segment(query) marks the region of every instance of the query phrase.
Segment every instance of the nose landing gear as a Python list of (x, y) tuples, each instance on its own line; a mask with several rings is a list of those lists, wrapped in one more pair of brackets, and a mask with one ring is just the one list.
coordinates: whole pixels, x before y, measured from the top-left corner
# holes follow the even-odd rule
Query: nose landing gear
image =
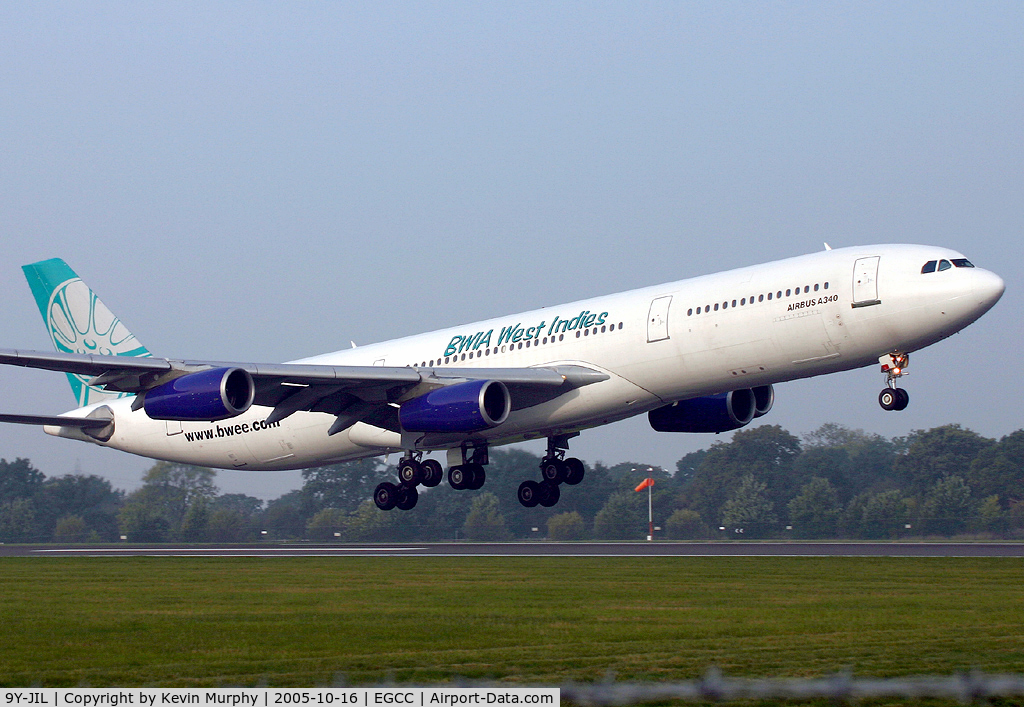
[(882, 372), (886, 377), (886, 388), (881, 391), (878, 398), (880, 406), (887, 411), (900, 411), (905, 409), (909, 402), (909, 395), (907, 391), (896, 386), (896, 380), (906, 374), (905, 370), (909, 365), (909, 353), (894, 352), (882, 356), (879, 360)]

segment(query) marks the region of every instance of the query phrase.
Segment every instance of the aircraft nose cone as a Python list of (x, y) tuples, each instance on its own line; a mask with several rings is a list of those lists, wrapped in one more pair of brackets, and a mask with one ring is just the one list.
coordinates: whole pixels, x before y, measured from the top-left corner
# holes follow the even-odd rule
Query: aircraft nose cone
[(981, 305), (987, 310), (993, 306), (1001, 297), (1005, 290), (1005, 283), (1001, 277), (994, 273), (986, 270), (979, 269), (976, 275), (976, 280), (974, 288), (974, 292)]

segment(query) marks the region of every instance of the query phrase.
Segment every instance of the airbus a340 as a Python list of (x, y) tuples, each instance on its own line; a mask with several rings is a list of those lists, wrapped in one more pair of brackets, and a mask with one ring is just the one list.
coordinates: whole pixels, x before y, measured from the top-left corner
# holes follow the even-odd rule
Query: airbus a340
[(0, 415), (0, 421), (43, 425), (45, 432), (158, 459), (222, 468), (261, 470), (294, 469), (399, 452), (397, 482), (382, 482), (373, 496), (380, 509), (415, 507), (419, 486), (434, 487), (444, 479), (444, 468), (425, 452), (446, 451), (448, 483), (456, 490), (483, 486), (489, 446), (547, 438), (539, 478), (522, 482), (517, 497), (525, 506), (551, 506), (558, 502), (561, 484), (579, 484), (585, 465), (566, 454), (569, 440), (583, 430), (647, 412), (653, 429), (668, 432), (721, 432), (739, 428), (771, 410), (776, 383), (879, 364), (886, 383), (878, 398), (884, 410), (904, 410), (910, 397), (898, 384), (912, 353), (958, 332), (990, 309), (1005, 291), (1001, 277), (975, 266), (960, 253), (934, 246), (875, 245), (837, 249), (562, 305), (284, 363), (214, 362), (153, 357), (61, 259), (46, 260), (23, 268), (57, 352), (0, 350), (0, 363), (66, 372), (80, 407), (59, 416)]

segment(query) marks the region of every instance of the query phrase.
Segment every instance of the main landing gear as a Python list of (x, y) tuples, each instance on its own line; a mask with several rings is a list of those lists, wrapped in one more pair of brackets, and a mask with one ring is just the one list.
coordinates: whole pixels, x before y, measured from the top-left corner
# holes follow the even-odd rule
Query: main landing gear
[(576, 435), (563, 435), (549, 438), (547, 452), (541, 462), (540, 468), (543, 480), (539, 482), (531, 480), (523, 481), (518, 490), (518, 500), (523, 506), (534, 507), (539, 504), (544, 507), (554, 506), (560, 498), (559, 484), (576, 485), (584, 479), (585, 471), (583, 463), (577, 458), (564, 458), (565, 452), (568, 448), (568, 440)]
[(909, 365), (909, 354), (894, 352), (880, 357), (881, 370), (886, 375), (886, 388), (881, 391), (878, 398), (880, 406), (887, 411), (900, 411), (905, 409), (909, 402), (909, 395), (907, 391), (896, 386), (896, 379), (906, 374), (905, 370)]
[(420, 462), (421, 453), (414, 453), (403, 458), (398, 465), (398, 484), (383, 482), (376, 487), (373, 498), (376, 505), (382, 510), (390, 510), (397, 507), (401, 510), (410, 510), (415, 507), (418, 500), (417, 486), (433, 487), (438, 485), (444, 476), (441, 464), (432, 458)]
[(485, 466), (489, 463), (488, 448), (485, 443), (478, 446), (464, 446), (459, 450), (451, 450), (449, 454), (461, 454), (461, 464), (452, 465), (449, 469), (448, 474), (449, 485), (456, 490), (478, 490), (483, 487), (486, 479)]
[[(440, 463), (432, 459), (420, 461), (423, 452), (413, 452), (403, 457), (398, 466), (398, 484), (383, 482), (376, 487), (373, 500), (379, 509), (387, 511), (397, 507), (402, 510), (410, 510), (416, 505), (418, 498), (417, 486), (421, 485), (429, 488), (437, 486), (444, 479), (444, 472)], [(479, 490), (484, 484), (486, 479), (485, 466), (488, 462), (488, 452), (485, 443), (478, 446), (465, 445), (459, 450), (452, 450), (457, 454), (461, 451), (462, 463), (451, 466), (447, 475), (450, 486), (456, 490)]]

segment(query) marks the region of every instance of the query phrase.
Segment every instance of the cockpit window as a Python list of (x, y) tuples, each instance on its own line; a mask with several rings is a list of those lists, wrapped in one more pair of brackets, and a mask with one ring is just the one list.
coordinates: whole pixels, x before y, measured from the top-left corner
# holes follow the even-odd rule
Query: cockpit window
[(925, 263), (921, 270), (921, 274), (933, 273), (936, 269), (937, 261), (932, 260)]
[(944, 259), (939, 261), (938, 268), (939, 271), (949, 270), (952, 266), (950, 262)]
[(964, 258), (959, 259), (954, 259), (951, 261), (954, 266), (958, 268), (971, 268), (976, 267), (970, 261)]

